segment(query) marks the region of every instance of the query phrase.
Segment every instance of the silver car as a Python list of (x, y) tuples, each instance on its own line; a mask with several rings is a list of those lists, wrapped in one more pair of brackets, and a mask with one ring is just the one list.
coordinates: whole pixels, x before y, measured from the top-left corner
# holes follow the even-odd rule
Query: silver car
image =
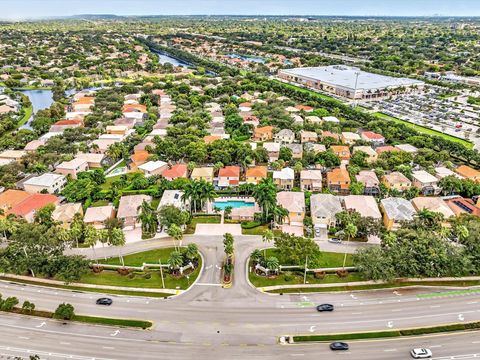
[(430, 349), (421, 348), (411, 349), (411, 356), (416, 359), (423, 359), (430, 358), (432, 357), (432, 353)]

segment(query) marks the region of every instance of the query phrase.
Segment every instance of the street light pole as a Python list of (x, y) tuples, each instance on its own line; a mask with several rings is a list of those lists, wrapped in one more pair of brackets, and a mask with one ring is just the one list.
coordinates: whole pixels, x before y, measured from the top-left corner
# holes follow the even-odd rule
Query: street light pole
[(159, 260), (160, 269), (162, 284), (162, 288), (165, 288), (163, 273), (162, 265), (160, 257)]
[(354, 96), (354, 107), (358, 106), (357, 105), (356, 98), (356, 94), (358, 82), (358, 78), (360, 74), (359, 70), (358, 72), (357, 70), (355, 73), (356, 79), (355, 79)]
[(308, 261), (308, 255), (306, 255), (305, 267), (304, 272), (304, 280), (303, 282), (305, 285), (306, 281), (307, 265)]

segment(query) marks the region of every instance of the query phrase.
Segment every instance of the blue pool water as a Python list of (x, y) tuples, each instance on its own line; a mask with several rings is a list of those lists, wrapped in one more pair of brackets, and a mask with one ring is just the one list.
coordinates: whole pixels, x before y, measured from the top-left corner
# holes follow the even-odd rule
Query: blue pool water
[(236, 200), (230, 200), (232, 201), (218, 202), (214, 202), (212, 206), (220, 209), (223, 210), (227, 207), (237, 208), (242, 207), (253, 207), (255, 204), (253, 202), (249, 202)]

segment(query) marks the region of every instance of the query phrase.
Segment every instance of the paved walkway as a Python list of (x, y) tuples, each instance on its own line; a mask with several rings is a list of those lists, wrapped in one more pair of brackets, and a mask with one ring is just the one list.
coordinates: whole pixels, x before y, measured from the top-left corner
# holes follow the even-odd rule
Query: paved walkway
[(242, 235), (242, 230), (240, 224), (197, 224), (196, 227), (195, 235), (222, 235), (222, 236), (226, 233), (230, 233), (235, 236)]

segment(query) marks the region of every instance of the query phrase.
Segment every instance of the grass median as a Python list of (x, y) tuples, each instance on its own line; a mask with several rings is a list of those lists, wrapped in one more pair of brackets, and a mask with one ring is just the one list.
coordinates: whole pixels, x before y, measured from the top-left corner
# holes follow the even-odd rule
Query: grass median
[(317, 342), (351, 340), (374, 339), (400, 337), (415, 336), (459, 331), (480, 330), (480, 322), (471, 322), (469, 323), (459, 323), (444, 325), (429, 327), (406, 329), (384, 331), (356, 333), (331, 334), (319, 335), (299, 335), (293, 337), (294, 342)]

